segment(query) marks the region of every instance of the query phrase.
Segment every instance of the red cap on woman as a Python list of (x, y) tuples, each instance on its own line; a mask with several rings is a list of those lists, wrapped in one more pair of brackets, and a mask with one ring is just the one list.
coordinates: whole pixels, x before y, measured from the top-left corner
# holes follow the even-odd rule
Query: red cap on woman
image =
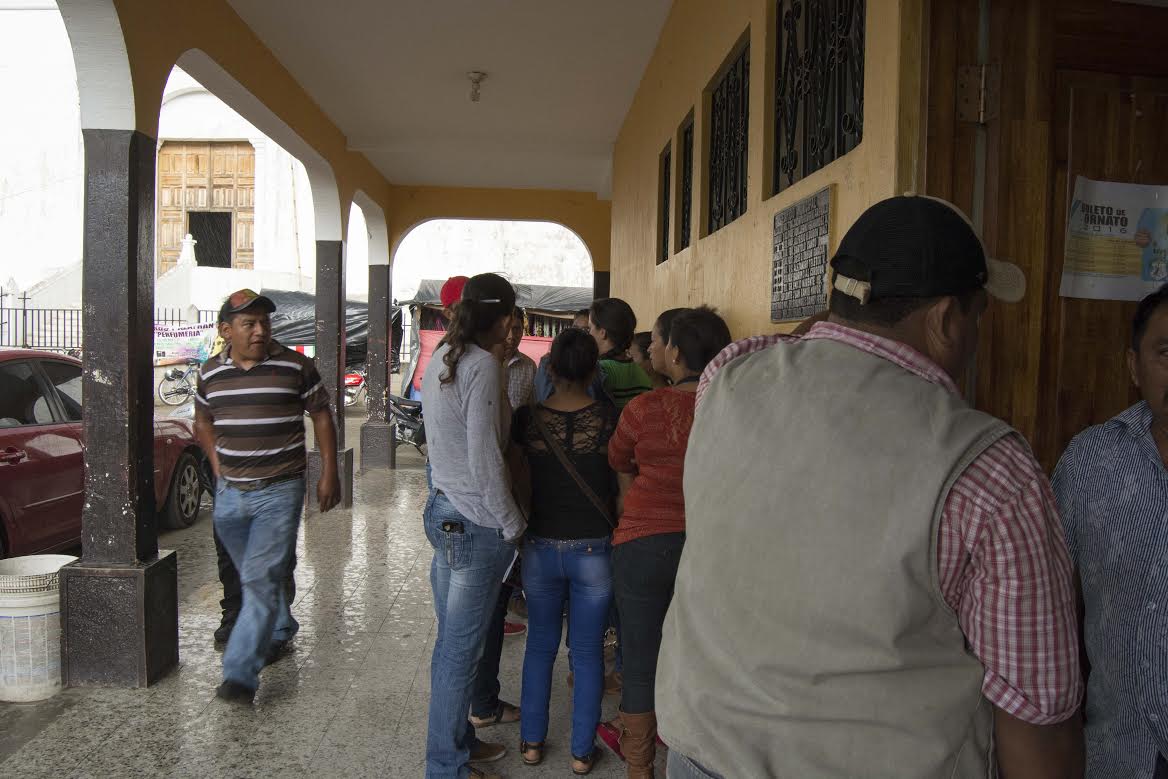
[(440, 294), (440, 298), (443, 308), (450, 308), (461, 299), (464, 287), (469, 280), (467, 276), (452, 276), (442, 286)]

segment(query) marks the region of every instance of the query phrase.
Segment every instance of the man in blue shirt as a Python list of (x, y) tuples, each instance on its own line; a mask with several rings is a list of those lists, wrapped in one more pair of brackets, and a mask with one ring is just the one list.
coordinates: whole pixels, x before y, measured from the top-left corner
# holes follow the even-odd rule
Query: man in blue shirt
[(1090, 428), (1074, 438), (1057, 466), (1052, 482), (1061, 510), (1071, 556), (1081, 580), (1084, 613), (1083, 638), (1089, 663), (1085, 711), (1086, 775), (1089, 779), (1152, 779), (1168, 775), (1168, 573), (1168, 296), (1168, 284), (1141, 301), (1134, 318), (1132, 343), (1127, 356), (1132, 379), (1144, 399), (1107, 422)]
[[(546, 401), (554, 392), (554, 383), (548, 371), (548, 358), (546, 354), (539, 363), (534, 382), (534, 402), (539, 403)], [(594, 399), (607, 399), (611, 402), (604, 389), (604, 375), (603, 368), (598, 366), (597, 374), (589, 388), (589, 395)], [(576, 313), (571, 326), (578, 329), (589, 330), (589, 309), (582, 309)]]

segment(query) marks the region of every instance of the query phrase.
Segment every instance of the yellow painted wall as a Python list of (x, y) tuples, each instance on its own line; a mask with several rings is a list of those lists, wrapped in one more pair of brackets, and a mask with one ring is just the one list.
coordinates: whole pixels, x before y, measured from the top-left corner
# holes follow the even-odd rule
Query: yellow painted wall
[(347, 223), (350, 202), (358, 189), (381, 207), (386, 216), (391, 250), (415, 225), (433, 218), (468, 218), (554, 221), (574, 230), (588, 246), (596, 270), (608, 270), (610, 241), (610, 204), (590, 193), (538, 190), (407, 187), (395, 187), (360, 153), (348, 150), (345, 136), (225, 0), (202, 0), (182, 3), (153, 0), (115, 0), (132, 74), (138, 130), (155, 138), (165, 82), (179, 57), (191, 48), (203, 51), (287, 124), (328, 162), (336, 179), (343, 223)]
[[(774, 0), (676, 0), (616, 142), (614, 157), (612, 219), (612, 291), (634, 305), (642, 329), (647, 329), (658, 313), (671, 307), (707, 303), (718, 307), (737, 336), (786, 329), (769, 321), (773, 219), (777, 211), (832, 184), (832, 252), (845, 230), (866, 207), (881, 199), (913, 188), (919, 179), (923, 10), (921, 0), (867, 0), (864, 137), (857, 149), (776, 196), (763, 199), (770, 165), (768, 113), (773, 103)], [(699, 239), (705, 209), (702, 196), (706, 188), (702, 140), (707, 119), (702, 106), (703, 93), (749, 26), (750, 36), (748, 207), (745, 214), (712, 235)], [(692, 246), (656, 265), (659, 153), (673, 137), (673, 182), (679, 181), (679, 127), (692, 109), (695, 113), (694, 202)]]
[(225, 0), (201, 0), (197, 2), (160, 2), (156, 0), (114, 0), (125, 40), (133, 81), (138, 130), (155, 138), (165, 83), (178, 58), (189, 49), (201, 49), (275, 113), (328, 162), (338, 183), (343, 223), (348, 218), (348, 203), (358, 188), (385, 209), (388, 205), (390, 184), (362, 154), (348, 151), (344, 135), (236, 13)]

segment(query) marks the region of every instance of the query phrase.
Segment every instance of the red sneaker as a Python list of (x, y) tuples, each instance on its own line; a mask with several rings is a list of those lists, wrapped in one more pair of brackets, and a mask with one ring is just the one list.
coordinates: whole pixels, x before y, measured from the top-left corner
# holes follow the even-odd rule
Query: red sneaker
[(524, 624), (515, 622), (505, 621), (503, 631), (505, 637), (512, 637), (522, 635), (527, 632), (527, 626)]
[(597, 735), (606, 748), (623, 761), (625, 759), (621, 750), (620, 741), (621, 730), (619, 717), (610, 722), (600, 722), (597, 727)]

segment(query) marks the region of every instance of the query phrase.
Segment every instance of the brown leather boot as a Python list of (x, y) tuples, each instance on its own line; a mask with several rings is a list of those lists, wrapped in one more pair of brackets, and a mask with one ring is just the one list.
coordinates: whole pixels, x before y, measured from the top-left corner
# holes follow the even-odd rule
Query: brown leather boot
[(630, 714), (622, 711), (620, 716), (623, 728), (620, 742), (621, 750), (626, 762), (628, 779), (654, 779), (654, 763), (656, 752), (656, 739), (657, 725), (655, 712), (636, 714)]

